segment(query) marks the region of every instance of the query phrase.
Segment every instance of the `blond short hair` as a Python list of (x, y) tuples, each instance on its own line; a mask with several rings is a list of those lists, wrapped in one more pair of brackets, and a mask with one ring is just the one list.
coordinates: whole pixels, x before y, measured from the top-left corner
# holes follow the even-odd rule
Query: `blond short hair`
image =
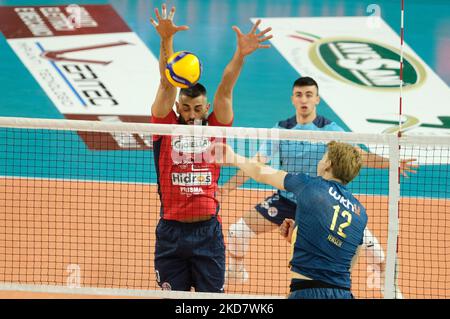
[(358, 149), (349, 144), (333, 141), (332, 141), (327, 144), (328, 149), (327, 152), (328, 159), (331, 163), (332, 173), (334, 177), (340, 180), (345, 184), (347, 184), (353, 180), (359, 173), (362, 166), (362, 157)]

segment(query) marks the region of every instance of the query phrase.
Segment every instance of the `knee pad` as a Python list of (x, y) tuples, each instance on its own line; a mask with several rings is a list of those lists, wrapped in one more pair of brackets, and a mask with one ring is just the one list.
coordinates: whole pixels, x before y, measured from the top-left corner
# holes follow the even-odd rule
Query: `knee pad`
[(228, 250), (233, 257), (240, 258), (244, 257), (248, 250), (250, 239), (256, 235), (248, 226), (245, 222), (243, 218), (241, 218), (234, 224), (230, 225), (228, 232), (228, 244), (227, 246)]
[(372, 234), (368, 228), (367, 227), (364, 231), (364, 235), (363, 246), (365, 248), (367, 261), (368, 264), (379, 264), (384, 263), (385, 259), (385, 255), (382, 247), (379, 243), (378, 239)]

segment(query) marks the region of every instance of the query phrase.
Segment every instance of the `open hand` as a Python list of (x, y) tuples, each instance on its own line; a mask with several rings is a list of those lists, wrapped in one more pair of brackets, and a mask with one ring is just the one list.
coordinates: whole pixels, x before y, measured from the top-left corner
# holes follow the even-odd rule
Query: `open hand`
[(176, 26), (173, 22), (173, 18), (176, 10), (174, 5), (167, 16), (167, 9), (165, 4), (162, 4), (161, 13), (160, 15), (158, 8), (155, 8), (156, 21), (152, 18), (150, 18), (150, 21), (157, 31), (161, 38), (169, 38), (179, 31), (189, 30), (189, 27), (185, 25), (183, 26)]
[(269, 27), (259, 33), (256, 33), (258, 27), (262, 20), (258, 20), (252, 28), (248, 34), (243, 34), (237, 26), (233, 26), (232, 29), (236, 32), (237, 36), (238, 46), (238, 52), (241, 56), (245, 56), (250, 54), (256, 50), (260, 48), (270, 48), (270, 44), (261, 44), (264, 42), (272, 38), (272, 35), (264, 36), (273, 28)]
[(404, 175), (403, 176), (408, 178), (409, 177), (408, 173), (412, 173), (413, 174), (417, 173), (417, 170), (414, 169), (419, 167), (419, 165), (414, 164), (410, 163), (416, 161), (416, 159), (405, 159), (400, 161), (400, 174)]

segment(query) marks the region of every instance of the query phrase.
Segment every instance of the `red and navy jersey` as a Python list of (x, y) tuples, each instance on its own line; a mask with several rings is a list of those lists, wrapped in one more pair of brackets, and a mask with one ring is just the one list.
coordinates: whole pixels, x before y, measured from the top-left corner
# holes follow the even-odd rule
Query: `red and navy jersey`
[[(163, 219), (183, 221), (198, 217), (216, 215), (220, 206), (215, 196), (218, 189), (218, 181), (220, 174), (220, 165), (206, 161), (208, 150), (214, 138), (208, 137), (174, 136), (153, 136), (153, 150), (158, 183), (158, 190), (161, 201), (161, 209), (160, 214)], [(164, 118), (158, 118), (152, 115), (152, 123), (167, 124), (178, 124), (178, 118), (173, 110)], [(231, 126), (232, 123), (226, 124), (219, 123), (212, 111), (208, 118), (208, 126)]]

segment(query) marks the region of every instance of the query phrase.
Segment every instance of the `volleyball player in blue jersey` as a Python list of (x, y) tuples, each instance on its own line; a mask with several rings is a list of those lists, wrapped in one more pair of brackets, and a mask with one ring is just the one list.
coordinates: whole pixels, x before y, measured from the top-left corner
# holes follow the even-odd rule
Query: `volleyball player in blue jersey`
[[(281, 225), (285, 218), (293, 219), (296, 211), (296, 201), (294, 193), (287, 191), (278, 191), (255, 206), (253, 211), (243, 212), (243, 216), (229, 227), (227, 249), (229, 253), (227, 275), (228, 281), (241, 283), (246, 282), (249, 276), (244, 265), (244, 258), (249, 248), (251, 238), (262, 233), (268, 232)], [(345, 131), (338, 124), (318, 114), (317, 109), (320, 102), (319, 89), (317, 82), (309, 77), (300, 77), (293, 84), (291, 101), (296, 111), (296, 115), (286, 120), (277, 122), (275, 128), (281, 129), (315, 131)], [(316, 176), (316, 167), (326, 150), (326, 144), (303, 141), (281, 141), (277, 144), (272, 144), (262, 148), (254, 158), (259, 161), (265, 163), (270, 162), (273, 167), (282, 169), (290, 173), (304, 173), (313, 177)], [(363, 246), (368, 262), (382, 279), (384, 266), (384, 252), (376, 237), (366, 228)], [(383, 169), (389, 167), (389, 160), (381, 156), (366, 152), (359, 148), (362, 157), (363, 165), (367, 167)], [(241, 170), (237, 175), (229, 180), (222, 188), (222, 196), (244, 183), (248, 178)], [(415, 159), (405, 159), (400, 162), (401, 171), (405, 176), (407, 172), (414, 173), (413, 168), (418, 166), (410, 164)]]
[(362, 166), (362, 157), (358, 149), (348, 144), (333, 141), (328, 143), (326, 152), (317, 165), (317, 178), (303, 173), (291, 173), (281, 170), (277, 170), (271, 167), (235, 154), (230, 146), (222, 144), (216, 145), (215, 154), (225, 154), (222, 162), (236, 166), (257, 182), (268, 184), (282, 191), (288, 191), (294, 195), (297, 203), (296, 207), (295, 220), (285, 219), (280, 227), (281, 234), (292, 244), (292, 257), (290, 262), (291, 276), (291, 292), (288, 298), (299, 299), (307, 298), (330, 299), (349, 299), (353, 298), (351, 291), (351, 270), (357, 259), (360, 248), (363, 243), (364, 230), (368, 219), (365, 208), (352, 194), (345, 186), (357, 176)]

